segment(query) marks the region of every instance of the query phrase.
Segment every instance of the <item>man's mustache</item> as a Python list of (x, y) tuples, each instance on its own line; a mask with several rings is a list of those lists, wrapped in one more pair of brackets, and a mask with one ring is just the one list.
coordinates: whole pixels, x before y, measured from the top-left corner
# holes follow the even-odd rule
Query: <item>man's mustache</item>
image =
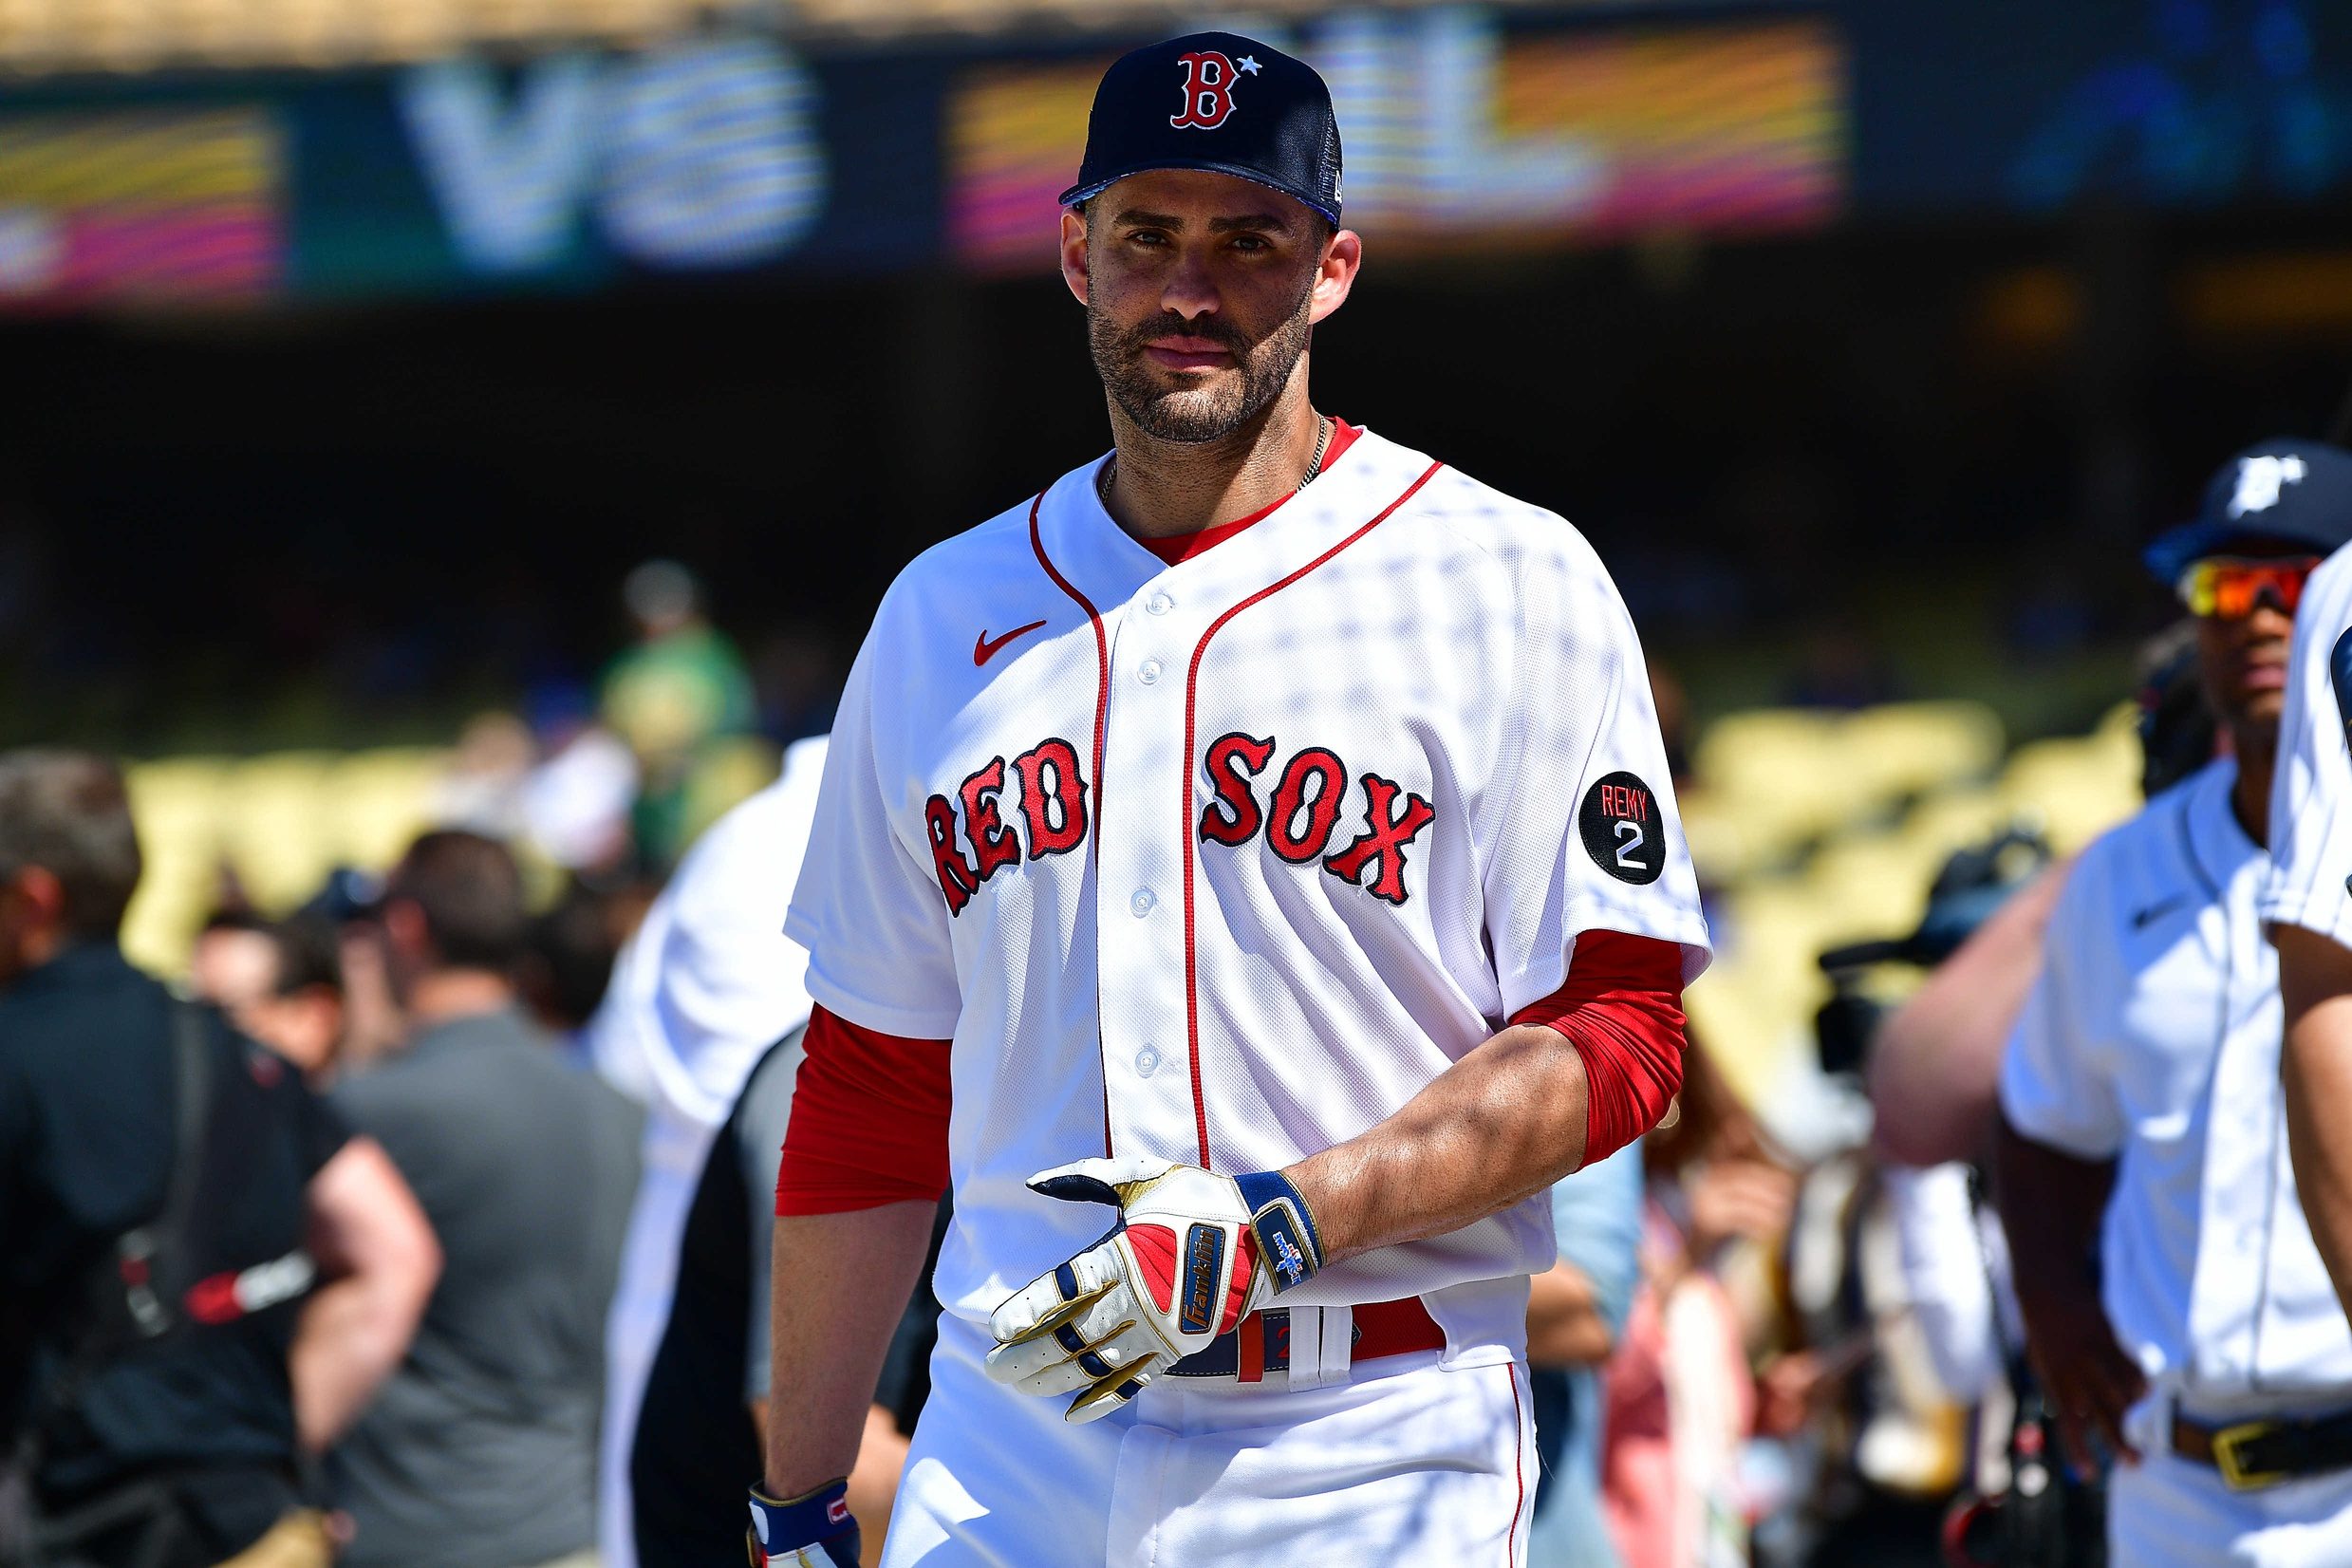
[(1121, 335), (1120, 345), (1127, 357), (1134, 357), (1158, 339), (1172, 336), (1183, 336), (1207, 340), (1239, 356), (1245, 354), (1254, 345), (1238, 329), (1214, 317), (1190, 321), (1170, 311)]

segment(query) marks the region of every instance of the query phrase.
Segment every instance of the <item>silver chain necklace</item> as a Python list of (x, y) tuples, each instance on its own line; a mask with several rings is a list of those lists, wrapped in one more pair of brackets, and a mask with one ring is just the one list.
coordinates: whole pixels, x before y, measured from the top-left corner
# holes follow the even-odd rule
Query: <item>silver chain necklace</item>
[[(1329, 416), (1318, 416), (1318, 438), (1309, 463), (1293, 493), (1302, 490), (1319, 476), (1335, 423)], [(1116, 452), (1099, 472), (1096, 484), (1098, 498), (1107, 509), (1115, 473)]]

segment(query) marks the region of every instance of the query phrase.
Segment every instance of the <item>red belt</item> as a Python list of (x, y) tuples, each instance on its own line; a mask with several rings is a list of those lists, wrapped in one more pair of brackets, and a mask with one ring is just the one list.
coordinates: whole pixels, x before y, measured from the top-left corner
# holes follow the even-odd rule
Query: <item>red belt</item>
[[(1291, 1311), (1280, 1307), (1255, 1312), (1204, 1349), (1176, 1363), (1168, 1372), (1172, 1377), (1228, 1377), (1244, 1384), (1261, 1381), (1267, 1372), (1287, 1372), (1291, 1364)], [(1418, 1297), (1355, 1305), (1351, 1309), (1353, 1323), (1352, 1363), (1421, 1351), (1444, 1350), (1447, 1336)]]

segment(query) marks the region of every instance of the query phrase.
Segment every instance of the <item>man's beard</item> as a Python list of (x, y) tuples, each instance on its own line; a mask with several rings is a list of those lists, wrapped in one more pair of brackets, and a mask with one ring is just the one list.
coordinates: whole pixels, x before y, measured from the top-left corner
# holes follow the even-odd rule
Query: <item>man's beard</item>
[[(1191, 322), (1170, 311), (1124, 331), (1090, 303), (1088, 310), (1090, 344), (1093, 362), (1110, 396), (1138, 427), (1153, 438), (1182, 443), (1204, 443), (1222, 439), (1259, 417), (1279, 395), (1307, 346), (1311, 331), (1308, 307), (1314, 280), (1311, 275), (1293, 311), (1265, 338), (1253, 346), (1235, 327), (1215, 314)], [(1146, 359), (1148, 344), (1169, 335), (1210, 339), (1235, 356), (1239, 375), (1212, 377), (1205, 385), (1168, 390)]]

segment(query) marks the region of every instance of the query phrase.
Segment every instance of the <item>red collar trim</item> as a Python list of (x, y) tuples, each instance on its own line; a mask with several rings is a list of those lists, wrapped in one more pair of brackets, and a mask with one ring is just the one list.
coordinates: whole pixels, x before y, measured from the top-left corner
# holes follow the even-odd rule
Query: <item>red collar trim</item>
[[(1247, 516), (1189, 533), (1158, 538), (1146, 538), (1135, 541), (1170, 567), (1201, 554), (1262, 520), (1290, 500), (1292, 492)], [(1335, 417), (1333, 435), (1324, 457), (1324, 468), (1329, 469), (1361, 433), (1361, 429)]]

